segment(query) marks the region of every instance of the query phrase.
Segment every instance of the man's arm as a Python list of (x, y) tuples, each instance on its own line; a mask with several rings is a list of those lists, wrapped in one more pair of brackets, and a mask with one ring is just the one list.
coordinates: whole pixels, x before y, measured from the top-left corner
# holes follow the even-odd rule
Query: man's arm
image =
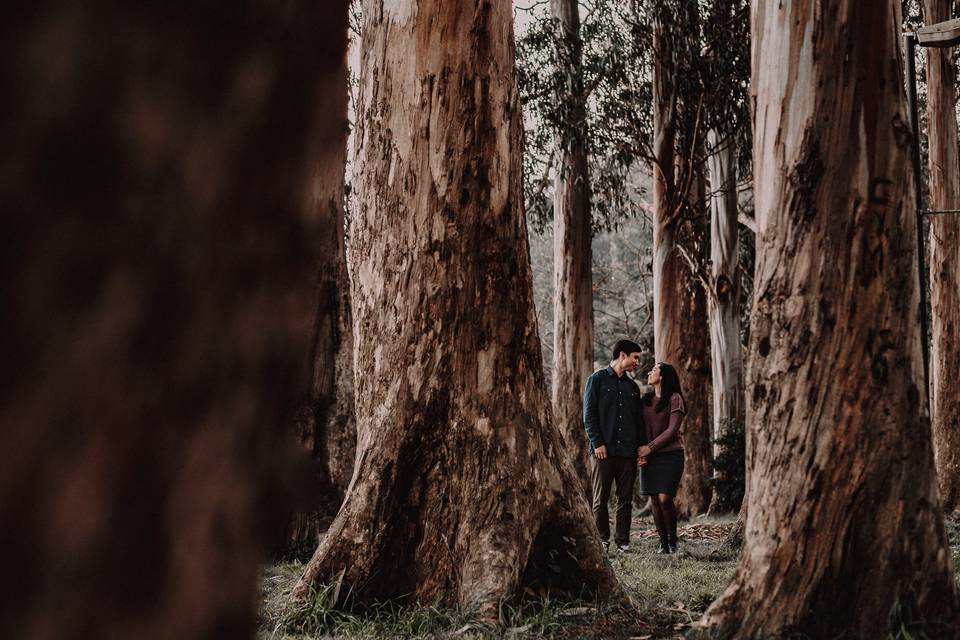
[(591, 375), (587, 380), (583, 400), (583, 419), (584, 425), (590, 444), (592, 450), (596, 451), (598, 448), (605, 447), (605, 443), (600, 432), (597, 422), (599, 418), (598, 411), (598, 400), (595, 375)]

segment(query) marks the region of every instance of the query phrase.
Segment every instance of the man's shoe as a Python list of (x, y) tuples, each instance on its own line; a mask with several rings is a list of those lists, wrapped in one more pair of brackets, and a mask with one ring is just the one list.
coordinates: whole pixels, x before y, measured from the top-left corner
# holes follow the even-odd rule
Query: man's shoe
[(617, 544), (616, 547), (617, 551), (621, 553), (627, 553), (629, 549), (629, 545), (623, 545)]
[(609, 551), (609, 541), (601, 541), (601, 543), (604, 553), (608, 553)]

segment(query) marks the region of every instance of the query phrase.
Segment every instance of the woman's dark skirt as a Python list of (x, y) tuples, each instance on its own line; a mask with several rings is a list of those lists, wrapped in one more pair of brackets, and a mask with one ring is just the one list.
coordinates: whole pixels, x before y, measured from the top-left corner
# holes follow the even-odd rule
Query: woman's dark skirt
[(676, 496), (684, 468), (684, 454), (683, 449), (655, 453), (649, 456), (647, 464), (639, 468), (640, 474), (640, 494), (645, 495), (667, 494), (672, 496)]

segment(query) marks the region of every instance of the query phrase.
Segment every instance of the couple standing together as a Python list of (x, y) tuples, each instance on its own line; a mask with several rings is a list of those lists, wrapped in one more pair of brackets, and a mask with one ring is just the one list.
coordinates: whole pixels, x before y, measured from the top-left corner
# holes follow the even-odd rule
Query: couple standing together
[(592, 505), (595, 521), (605, 548), (609, 545), (610, 529), (608, 503), (612, 487), (616, 487), (616, 509), (614, 542), (618, 551), (628, 550), (633, 493), (638, 466), (640, 470), (640, 494), (649, 496), (651, 509), (660, 538), (659, 554), (675, 553), (677, 548), (677, 509), (674, 501), (684, 468), (682, 424), (686, 409), (678, 375), (674, 367), (666, 363), (658, 363), (647, 373), (647, 382), (653, 389), (642, 396), (637, 383), (626, 374), (635, 371), (640, 364), (641, 348), (631, 340), (619, 340), (613, 350), (613, 360), (609, 366), (594, 373), (587, 379), (583, 403), (583, 417), (591, 452)]

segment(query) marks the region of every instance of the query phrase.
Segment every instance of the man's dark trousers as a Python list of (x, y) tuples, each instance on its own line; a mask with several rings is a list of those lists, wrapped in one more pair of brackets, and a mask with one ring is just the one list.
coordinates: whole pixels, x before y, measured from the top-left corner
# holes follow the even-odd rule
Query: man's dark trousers
[(617, 501), (616, 511), (615, 544), (622, 546), (628, 546), (631, 520), (632, 499), (637, 470), (637, 457), (610, 456), (603, 460), (599, 460), (594, 455), (592, 459), (591, 476), (593, 488), (593, 511), (595, 520), (601, 539), (605, 542), (609, 541), (610, 533), (608, 506), (612, 485), (615, 484)]

